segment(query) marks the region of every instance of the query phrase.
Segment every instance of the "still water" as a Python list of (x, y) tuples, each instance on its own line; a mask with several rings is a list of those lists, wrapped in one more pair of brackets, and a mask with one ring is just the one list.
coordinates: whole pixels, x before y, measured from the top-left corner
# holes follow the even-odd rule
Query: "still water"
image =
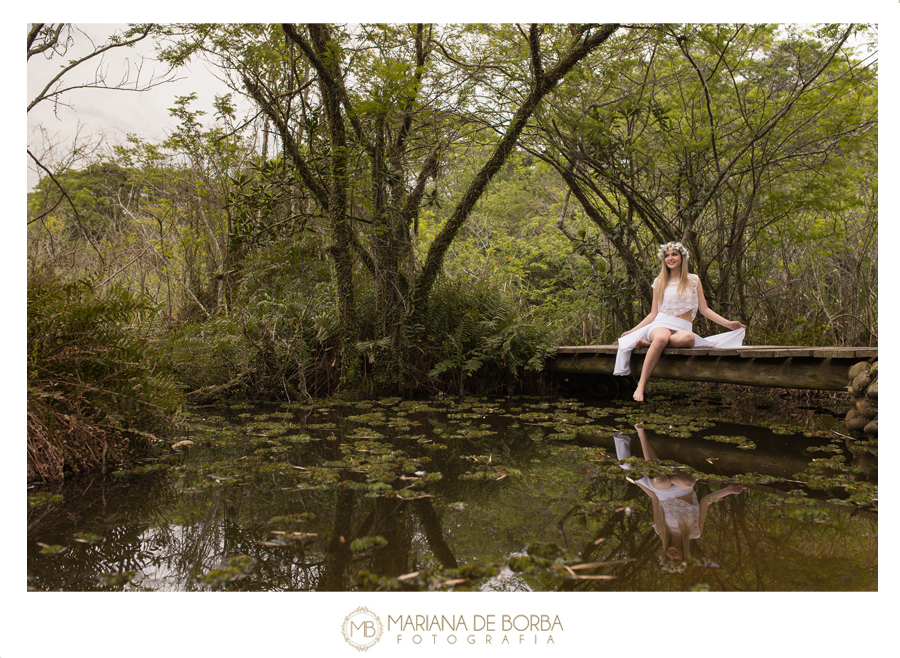
[(606, 399), (483, 398), (338, 402), (268, 406), (233, 405), (195, 409), (185, 421), (182, 446), (112, 474), (78, 477), (58, 487), (29, 490), (28, 588), (32, 590), (159, 590), (340, 591), (354, 590), (611, 591), (714, 590), (743, 591), (877, 590), (877, 445), (847, 440), (838, 422), (840, 401), (804, 407), (779, 401), (771, 392), (737, 394), (702, 393), (674, 386), (661, 388), (649, 405)]

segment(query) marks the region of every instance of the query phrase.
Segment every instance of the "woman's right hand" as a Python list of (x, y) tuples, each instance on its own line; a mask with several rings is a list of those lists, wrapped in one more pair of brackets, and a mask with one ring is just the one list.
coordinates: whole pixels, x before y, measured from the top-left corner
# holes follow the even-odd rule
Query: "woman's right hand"
[(635, 331), (635, 329), (631, 329), (622, 333), (620, 337), (623, 337)]

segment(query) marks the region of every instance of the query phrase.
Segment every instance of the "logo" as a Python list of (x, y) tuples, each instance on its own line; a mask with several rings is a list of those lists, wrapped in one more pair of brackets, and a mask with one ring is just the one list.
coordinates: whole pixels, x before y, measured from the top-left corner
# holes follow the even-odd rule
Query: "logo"
[(360, 651), (365, 651), (372, 647), (380, 640), (383, 630), (382, 623), (379, 617), (371, 611), (364, 607), (359, 607), (345, 618), (342, 628), (342, 632), (346, 641)]

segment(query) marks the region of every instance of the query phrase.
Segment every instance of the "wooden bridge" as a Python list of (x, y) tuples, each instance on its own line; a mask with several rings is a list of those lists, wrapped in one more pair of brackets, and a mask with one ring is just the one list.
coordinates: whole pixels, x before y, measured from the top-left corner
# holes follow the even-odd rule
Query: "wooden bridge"
[[(877, 358), (878, 347), (813, 347), (750, 346), (732, 349), (666, 349), (653, 373), (653, 377), (684, 380), (739, 384), (755, 386), (843, 391), (849, 384), (848, 370), (857, 362)], [(558, 348), (556, 357), (547, 361), (546, 368), (550, 371), (566, 375), (613, 375), (617, 345), (598, 346), (563, 346)], [(632, 353), (631, 376), (639, 377), (647, 348), (638, 348)]]

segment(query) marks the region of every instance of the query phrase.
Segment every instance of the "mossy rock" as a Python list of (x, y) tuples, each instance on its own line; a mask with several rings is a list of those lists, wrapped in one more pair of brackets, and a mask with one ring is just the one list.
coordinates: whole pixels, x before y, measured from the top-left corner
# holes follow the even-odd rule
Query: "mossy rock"
[(878, 436), (878, 421), (876, 417), (875, 419), (868, 423), (864, 426), (863, 431), (866, 435), (873, 436)]
[(878, 459), (867, 452), (866, 452), (853, 460), (853, 466), (859, 469), (866, 478), (871, 478), (877, 475), (878, 465)]
[(848, 413), (845, 419), (845, 426), (850, 431), (862, 431), (863, 429), (870, 421), (859, 413), (854, 407)]
[(871, 420), (877, 418), (877, 408), (866, 399), (861, 399), (856, 403), (855, 407), (861, 416)]
[(866, 395), (869, 399), (873, 400), (877, 400), (878, 396), (878, 379), (872, 382), (869, 386), (866, 391)]
[(867, 372), (863, 372), (854, 378), (852, 384), (852, 392), (856, 394), (863, 394), (866, 390), (871, 382), (871, 378)]
[(855, 364), (850, 368), (849, 373), (849, 378), (851, 381), (856, 379), (859, 375), (869, 370), (869, 363), (864, 361)]

